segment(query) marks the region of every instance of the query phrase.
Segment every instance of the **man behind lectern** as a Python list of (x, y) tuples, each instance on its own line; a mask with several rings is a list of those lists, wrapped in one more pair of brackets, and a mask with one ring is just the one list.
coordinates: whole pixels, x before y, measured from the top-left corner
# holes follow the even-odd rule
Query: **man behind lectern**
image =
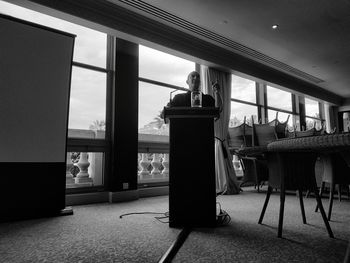
[[(188, 84), (189, 90), (188, 92), (184, 93), (178, 94), (169, 102), (167, 106), (170, 107), (191, 107), (191, 92), (195, 91), (199, 91), (201, 90), (200, 85), (200, 75), (198, 72), (194, 71), (188, 75), (186, 82)], [(215, 107), (215, 102), (214, 98), (210, 95), (204, 94), (202, 94), (202, 107)]]

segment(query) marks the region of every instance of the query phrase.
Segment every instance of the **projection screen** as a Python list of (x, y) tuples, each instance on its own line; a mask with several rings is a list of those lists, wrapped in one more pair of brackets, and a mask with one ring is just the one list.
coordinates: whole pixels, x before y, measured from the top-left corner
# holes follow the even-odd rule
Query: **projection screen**
[(0, 141), (0, 163), (14, 162), (19, 163), (28, 162), (39, 163), (52, 162), (65, 162), (66, 148), (67, 125), (72, 58), (75, 36), (70, 34), (47, 28), (6, 16), (0, 14)]

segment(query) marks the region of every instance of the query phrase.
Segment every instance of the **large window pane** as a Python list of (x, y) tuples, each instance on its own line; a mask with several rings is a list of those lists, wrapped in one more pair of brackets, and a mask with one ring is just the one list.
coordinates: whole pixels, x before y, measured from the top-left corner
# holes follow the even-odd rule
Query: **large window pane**
[[(160, 118), (160, 114), (164, 107), (170, 100), (170, 92), (174, 90), (167, 88), (143, 82), (139, 81), (139, 133), (148, 134), (164, 135), (168, 135), (168, 125), (164, 125), (164, 119)], [(173, 95), (181, 91), (172, 93), (172, 97), (175, 96)]]
[(238, 126), (244, 122), (244, 117), (246, 117), (246, 123), (251, 124), (251, 116), (253, 116), (255, 124), (257, 121), (258, 116), (257, 111), (257, 107), (246, 104), (235, 102), (231, 102), (231, 110), (230, 121), (229, 126), (232, 127)]
[(244, 78), (239, 77), (235, 75), (232, 75), (232, 82), (231, 98), (256, 103), (256, 87), (255, 82)]
[(307, 130), (312, 128), (314, 127), (318, 130), (320, 130), (322, 128), (322, 124), (321, 120), (309, 118), (306, 118), (306, 128)]
[(178, 86), (187, 88), (186, 80), (189, 73), (195, 70), (195, 63), (175, 56), (140, 45), (139, 48), (139, 77), (145, 78)]
[(305, 99), (305, 115), (311, 117), (320, 118), (319, 109), (319, 105), (317, 101), (306, 98)]
[(1, 1), (0, 2), (0, 9), (2, 13), (16, 17), (25, 20), (46, 26), (60, 30), (77, 35), (76, 39), (75, 39), (74, 56), (73, 60), (79, 62), (105, 68), (106, 66), (106, 45), (107, 35), (103, 33), (81, 26), (56, 18), (18, 6)]
[[(77, 67), (73, 67), (70, 103), (69, 122), (69, 129), (78, 129), (85, 130), (88, 138), (92, 136), (88, 130), (93, 131), (105, 131), (106, 97), (106, 73), (98, 72)], [(69, 135), (72, 137), (86, 137), (82, 134), (72, 133), (72, 130)], [(101, 136), (104, 132), (99, 132)]]
[(268, 86), (267, 87), (267, 105), (272, 107), (286, 110), (291, 111), (292, 111), (292, 100), (291, 93), (278, 89)]

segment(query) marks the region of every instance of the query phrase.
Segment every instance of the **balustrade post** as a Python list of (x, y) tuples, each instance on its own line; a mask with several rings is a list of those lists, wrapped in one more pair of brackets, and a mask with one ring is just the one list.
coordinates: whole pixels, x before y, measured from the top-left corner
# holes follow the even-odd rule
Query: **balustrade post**
[(159, 178), (163, 177), (161, 175), (160, 169), (159, 169), (161, 165), (160, 154), (158, 153), (154, 153), (153, 156), (152, 163), (151, 161), (152, 168), (153, 168), (151, 172), (152, 178)]
[(141, 168), (141, 172), (140, 170), (139, 175), (140, 179), (147, 179), (151, 177), (149, 170), (148, 172), (148, 167), (150, 164), (150, 160), (149, 162), (147, 153), (142, 153), (141, 158), (141, 160), (139, 164)]
[(163, 155), (162, 164), (164, 169), (162, 171), (163, 178), (168, 178), (169, 176), (169, 155), (168, 153), (164, 153)]
[(90, 165), (90, 164), (88, 160), (88, 154), (85, 152), (81, 152), (79, 161), (77, 164), (80, 170), (80, 172), (76, 175), (75, 182), (77, 184), (80, 186), (92, 186), (93, 184), (93, 182), (92, 178), (89, 177), (88, 168)]

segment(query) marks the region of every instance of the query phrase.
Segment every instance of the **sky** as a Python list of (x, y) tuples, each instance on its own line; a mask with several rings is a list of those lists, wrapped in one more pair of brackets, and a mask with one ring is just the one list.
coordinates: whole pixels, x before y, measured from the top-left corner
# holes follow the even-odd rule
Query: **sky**
[[(80, 129), (89, 129), (89, 126), (96, 120), (105, 120), (106, 100), (106, 73), (93, 71), (73, 66), (69, 118), (69, 128)], [(0, 12), (22, 19), (54, 28), (77, 35), (75, 44), (73, 61), (79, 62), (103, 68), (106, 68), (106, 43), (107, 35), (103, 33), (58, 19), (35, 12), (0, 0)], [(140, 45), (139, 50), (139, 76), (142, 77), (178, 86), (187, 88), (186, 79), (189, 72), (195, 70), (195, 63), (175, 56), (146, 47)], [(152, 121), (169, 101), (171, 89), (157, 86), (139, 81), (139, 126), (140, 128)], [(255, 83), (256, 82), (233, 75), (232, 82), (232, 97), (245, 101), (255, 102)], [(291, 100), (290, 93), (270, 87), (268, 87), (268, 91), (270, 90), (275, 92), (268, 92), (268, 101), (272, 106), (288, 110), (291, 110)], [(232, 102), (231, 105), (231, 119), (234, 115), (241, 119), (245, 116), (257, 115), (256, 111), (256, 107)], [(318, 105), (311, 101), (307, 103), (307, 116), (314, 116), (314, 112), (318, 112)], [(285, 114), (279, 114), (281, 120), (286, 119)], [(308, 112), (313, 113), (309, 115)]]

